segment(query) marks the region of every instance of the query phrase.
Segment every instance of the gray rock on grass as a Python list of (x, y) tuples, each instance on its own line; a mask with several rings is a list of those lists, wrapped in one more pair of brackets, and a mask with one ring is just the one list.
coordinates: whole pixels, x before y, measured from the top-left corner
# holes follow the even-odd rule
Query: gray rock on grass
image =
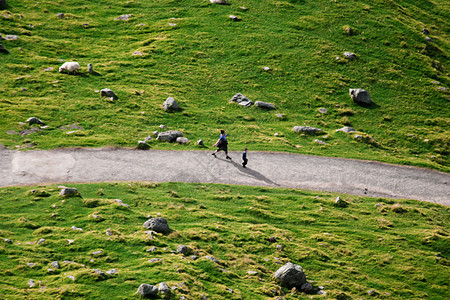
[(229, 5), (230, 3), (229, 4), (228, 0), (210, 0), (211, 3), (216, 4)]
[(303, 285), (307, 282), (306, 277), (301, 266), (292, 264), (291, 261), (278, 269), (273, 275), (276, 279), (280, 280), (282, 284), (286, 286), (290, 289), (294, 287), (301, 290)]
[(176, 141), (178, 137), (183, 137), (183, 134), (179, 131), (174, 130), (170, 130), (168, 131), (162, 132), (158, 134), (157, 140), (170, 142), (174, 142)]
[(153, 297), (157, 295), (158, 293), (158, 287), (148, 284), (141, 284), (136, 292), (140, 295), (145, 298)]
[(57, 16), (59, 19), (63, 19), (65, 15), (64, 13), (58, 13)]
[(27, 284), (29, 284), (27, 285), (31, 288), (35, 286), (35, 283), (33, 279), (30, 279)]
[(93, 68), (93, 67), (92, 63), (88, 63), (88, 71), (91, 75), (92, 74), (94, 73)]
[(184, 245), (179, 245), (177, 248), (177, 252), (182, 254), (186, 254), (188, 251), (188, 247)]
[(180, 109), (179, 105), (173, 97), (168, 97), (164, 103), (163, 102), (163, 107), (165, 111), (170, 112), (179, 111)]
[(72, 188), (66, 187), (62, 189), (60, 193), (60, 196), (67, 197), (75, 197), (80, 195), (79, 191), (75, 188)]
[(105, 88), (100, 91), (101, 92), (101, 96), (107, 97), (111, 99), (111, 100), (115, 100), (118, 99), (118, 98), (114, 92), (110, 89), (109, 88)]
[(340, 197), (338, 196), (335, 200), (334, 205), (338, 207), (346, 207), (348, 206), (348, 202), (347, 202)]
[(275, 109), (275, 105), (271, 103), (260, 101), (256, 101), (255, 104), (255, 106), (263, 109)]
[(247, 107), (250, 107), (252, 104), (253, 106), (253, 101), (250, 100), (245, 96), (240, 93), (237, 93), (231, 98), (230, 103), (236, 102), (237, 103), (240, 105)]
[(146, 221), (143, 225), (146, 228), (154, 231), (158, 233), (164, 233), (162, 234), (170, 233), (171, 230), (166, 219), (159, 217), (155, 218), (152, 218)]
[(359, 104), (367, 105), (372, 103), (372, 101), (369, 92), (363, 89), (349, 89), (349, 92), (350, 96), (353, 100), (355, 102)]
[(293, 131), (298, 133), (313, 134), (317, 134), (322, 132), (322, 129), (317, 128), (309, 126), (294, 126), (293, 129)]
[(138, 141), (137, 149), (143, 150), (147, 150), (150, 149), (150, 145), (146, 143), (148, 142), (145, 141)]
[(339, 131), (347, 133), (356, 132), (356, 130), (355, 129), (351, 127), (346, 126), (344, 127), (343, 127), (339, 129), (336, 130), (336, 132), (341, 132)]
[(19, 36), (15, 35), (7, 35), (3, 37), (5, 40), (18, 40), (19, 38)]
[(122, 15), (114, 19), (115, 20), (120, 20), (125, 21), (129, 20), (129, 19), (131, 16), (131, 14), (124, 14), (126, 15)]
[(171, 290), (167, 283), (165, 282), (161, 282), (158, 286), (158, 288), (159, 292), (163, 294), (168, 293), (171, 291)]
[(27, 123), (30, 125), (35, 125), (33, 124), (42, 125), (44, 124), (39, 118), (35, 117), (31, 117), (27, 119)]
[(55, 269), (59, 269), (60, 267), (60, 265), (58, 261), (53, 261), (51, 264), (51, 266)]
[(185, 137), (178, 137), (176, 140), (177, 143), (182, 144), (187, 144), (191, 141)]
[(356, 54), (355, 54), (351, 52), (344, 52), (344, 56), (349, 60), (353, 60), (357, 58)]

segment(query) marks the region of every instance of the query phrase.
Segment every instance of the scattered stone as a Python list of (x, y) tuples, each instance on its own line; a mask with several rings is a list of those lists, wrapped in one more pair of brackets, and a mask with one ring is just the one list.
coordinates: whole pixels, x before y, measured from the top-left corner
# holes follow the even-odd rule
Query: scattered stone
[(327, 113), (327, 109), (325, 108), (319, 108), (318, 111), (323, 114)]
[(293, 129), (293, 131), (299, 133), (314, 134), (321, 133), (322, 131), (322, 129), (316, 128), (309, 126), (294, 126)]
[(146, 221), (143, 225), (144, 227), (148, 229), (153, 230), (158, 233), (162, 233), (165, 234), (170, 232), (171, 230), (166, 219), (159, 217), (155, 218), (152, 218)]
[(276, 114), (277, 117), (281, 119), (284, 119), (285, 117), (285, 115), (283, 114)]
[(109, 88), (105, 88), (100, 91), (101, 95), (102, 96), (110, 98), (111, 100), (115, 100), (118, 99), (118, 98), (114, 92), (110, 89)]
[(318, 139), (315, 139), (314, 142), (322, 145), (326, 145), (326, 142), (323, 141)]
[(191, 255), (190, 258), (195, 261), (195, 259), (196, 261), (199, 257), (195, 255)]
[(356, 132), (356, 130), (355, 129), (351, 127), (346, 126), (344, 127), (336, 130), (336, 132), (337, 132), (341, 131), (347, 133)]
[(158, 131), (155, 131), (151, 134), (154, 134), (152, 135), (157, 137), (159, 134), (159, 132)]
[[(429, 42), (433, 42), (433, 39), (427, 36), (425, 39), (425, 40)], [(5, 36), (5, 38), (6, 38), (6, 37)]]
[(178, 25), (175, 23), (169, 23), (168, 25), (172, 27)]
[(447, 88), (443, 87), (440, 87), (437, 89), (443, 92), (447, 92), (448, 91)]
[(188, 250), (187, 246), (183, 245), (179, 245), (177, 248), (177, 252), (182, 254), (186, 254), (188, 251)]
[(148, 136), (144, 138), (144, 141), (147, 142), (153, 140), (153, 137), (152, 136)]
[(350, 96), (353, 100), (355, 102), (359, 104), (368, 105), (366, 104), (371, 104), (372, 102), (369, 92), (363, 89), (349, 89), (349, 92)]
[(234, 102), (239, 103), (237, 104), (247, 107), (251, 107), (249, 106), (253, 105), (253, 102), (243, 95), (239, 93), (237, 93), (231, 98), (230, 103)]
[(31, 288), (35, 286), (35, 284), (34, 280), (30, 279), (27, 284), (28, 284), (30, 288)]
[(88, 63), (88, 71), (91, 75), (92, 74), (94, 73), (93, 68), (93, 67), (92, 63)]
[(180, 110), (180, 108), (178, 104), (173, 97), (168, 97), (163, 104), (163, 109), (168, 112), (172, 112)]
[(301, 290), (302, 286), (306, 283), (306, 276), (303, 271), (302, 267), (298, 265), (295, 265), (290, 262), (279, 268), (274, 274), (274, 277), (281, 281), (281, 283), (291, 289), (294, 287)]
[(303, 284), (300, 289), (304, 292), (307, 293), (308, 293), (312, 292), (313, 288), (312, 284), (307, 282)]
[(358, 140), (362, 140), (363, 138), (363, 136), (361, 135), (355, 135), (354, 138)]
[(129, 19), (131, 16), (131, 14), (124, 14), (126, 15), (122, 15), (114, 19), (115, 20), (121, 20), (125, 21), (129, 20)]
[(27, 265), (31, 268), (35, 266), (37, 264), (33, 263), (27, 263)]
[(229, 4), (228, 0), (210, 0), (211, 3), (216, 4), (229, 5), (230, 3)]
[(265, 240), (269, 241), (270, 243), (274, 243), (278, 240), (273, 236), (265, 239)]
[(3, 53), (7, 54), (10, 52), (5, 48), (4, 47), (4, 46), (0, 44), (0, 52)]
[(139, 51), (135, 51), (132, 55), (133, 56), (143, 56), (144, 54), (143, 53)]
[(3, 37), (3, 39), (8, 40), (17, 40), (20, 38), (16, 35), (7, 35)]
[(43, 71), (52, 71), (55, 69), (52, 67), (47, 67), (49, 68), (44, 68)]
[(186, 144), (190, 142), (190, 140), (185, 137), (178, 137), (176, 140), (177, 143), (182, 144)]
[(168, 126), (162, 124), (158, 127), (162, 128), (160, 129), (164, 129)]
[[(75, 226), (70, 227), (74, 230), (79, 231), (83, 231), (81, 232), (85, 231), (81, 228), (75, 227), (77, 226)], [(74, 242), (72, 241), (74, 240), (68, 240), (70, 244), (70, 241)]]
[(351, 52), (344, 52), (344, 56), (349, 60), (353, 60), (357, 58), (356, 54), (355, 54)]
[(37, 245), (39, 245), (43, 243), (44, 242), (46, 241), (44, 240), (46, 239), (42, 238), (37, 241)]
[(65, 15), (63, 14), (65, 13), (58, 13), (57, 16), (59, 19), (63, 19)]
[(233, 15), (230, 15), (229, 17), (231, 20), (236, 22), (241, 21), (241, 18), (237, 16)]
[(348, 202), (344, 201), (341, 197), (338, 196), (335, 200), (334, 205), (338, 207), (346, 207), (348, 206)]
[(422, 32), (423, 34), (428, 35), (430, 33), (428, 29), (424, 28), (423, 27)]
[(112, 236), (113, 235), (110, 229), (108, 229), (107, 228), (106, 233), (108, 236)]
[(111, 276), (117, 273), (118, 271), (116, 269), (112, 269), (108, 271), (106, 271), (106, 274), (111, 275)]
[(103, 251), (101, 250), (97, 250), (99, 251), (95, 251), (90, 254), (94, 255), (99, 255), (103, 254)]
[(5, 238), (4, 241), (6, 243), (12, 243), (12, 240), (10, 239)]
[(230, 288), (226, 288), (226, 291), (230, 293), (234, 293), (234, 291)]
[(51, 264), (51, 266), (55, 269), (59, 269), (60, 267), (60, 265), (58, 261), (53, 261)]
[(205, 256), (205, 258), (210, 260), (217, 264), (219, 264), (219, 261), (215, 258), (211, 256), (207, 255), (209, 256)]
[(147, 262), (153, 263), (162, 261), (162, 259), (160, 258), (154, 258), (152, 259), (151, 259)]
[(174, 142), (176, 141), (178, 137), (183, 137), (183, 134), (179, 131), (173, 130), (168, 131), (162, 132), (158, 134), (157, 140), (170, 142)]
[(265, 109), (275, 109), (275, 105), (274, 104), (261, 101), (256, 101), (255, 104), (256, 107), (259, 107)]
[(158, 291), (161, 293), (166, 294), (164, 293), (169, 293), (171, 290), (167, 283), (165, 282), (161, 282), (158, 286)]
[(36, 117), (32, 117), (28, 118), (26, 122), (30, 125), (34, 125), (35, 124), (40, 125), (44, 124), (41, 120)]
[(204, 147), (204, 144), (203, 140), (199, 139), (197, 142), (197, 145), (201, 147)]
[(137, 149), (142, 150), (146, 150), (150, 149), (150, 145), (146, 143), (148, 142), (145, 141), (138, 141)]
[[(75, 241), (72, 239), (67, 239), (68, 243), (71, 244)], [(83, 231), (81, 228), (77, 228), (76, 230), (80, 230)], [(73, 230), (74, 225), (72, 228)]]
[(250, 275), (255, 275), (259, 273), (256, 271), (247, 271), (247, 274)]
[(60, 196), (65, 197), (75, 197), (80, 196), (80, 195), (79, 191), (75, 188), (70, 188), (66, 187), (62, 189), (60, 193)]
[(70, 280), (75, 281), (76, 277), (75, 279), (75, 276), (71, 275), (67, 275), (67, 278), (72, 279)]
[(156, 247), (154, 246), (153, 246), (145, 251), (149, 252), (153, 252), (156, 251)]
[(336, 61), (340, 61), (341, 59), (338, 55), (335, 59)]

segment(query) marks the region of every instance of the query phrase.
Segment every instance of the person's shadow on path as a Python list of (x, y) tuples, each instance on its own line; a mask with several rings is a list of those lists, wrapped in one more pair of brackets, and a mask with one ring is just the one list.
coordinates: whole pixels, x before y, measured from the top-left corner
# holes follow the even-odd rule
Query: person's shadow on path
[(276, 186), (280, 186), (277, 183), (269, 179), (262, 174), (258, 172), (247, 167), (245, 168), (240, 164), (239, 164), (232, 160), (225, 159), (219, 158), (215, 158), (227, 162), (231, 164), (244, 174), (244, 176), (254, 178), (260, 181), (266, 182), (268, 184)]

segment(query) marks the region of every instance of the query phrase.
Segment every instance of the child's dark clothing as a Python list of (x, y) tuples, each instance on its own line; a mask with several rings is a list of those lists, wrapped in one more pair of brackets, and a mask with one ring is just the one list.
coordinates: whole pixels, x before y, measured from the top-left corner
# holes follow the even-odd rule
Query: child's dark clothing
[(246, 166), (248, 161), (247, 157), (247, 153), (244, 151), (242, 155), (243, 162), (242, 165), (245, 169)]

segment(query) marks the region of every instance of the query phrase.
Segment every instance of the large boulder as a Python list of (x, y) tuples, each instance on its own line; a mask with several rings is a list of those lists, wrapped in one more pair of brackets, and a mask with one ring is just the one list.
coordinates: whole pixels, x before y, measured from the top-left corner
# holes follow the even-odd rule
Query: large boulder
[(163, 102), (163, 107), (165, 111), (170, 112), (176, 111), (180, 110), (180, 108), (178, 104), (173, 97), (168, 97), (164, 103)]
[(243, 95), (239, 93), (237, 93), (231, 98), (230, 103), (234, 102), (239, 103), (237, 104), (244, 106), (249, 107), (254, 104), (253, 103), (253, 102)]
[(274, 104), (261, 101), (256, 101), (255, 104), (256, 107), (259, 107), (265, 109), (275, 109), (275, 105)]
[(168, 131), (162, 132), (158, 134), (157, 140), (163, 141), (174, 142), (176, 141), (178, 137), (183, 137), (183, 134), (179, 131), (174, 130), (170, 130)]
[(158, 292), (158, 287), (148, 284), (141, 284), (136, 292), (140, 295), (145, 298), (148, 298), (157, 296)]
[(164, 233), (162, 234), (170, 233), (171, 229), (169, 227), (167, 220), (163, 218), (159, 217), (155, 218), (152, 218), (146, 221), (143, 225), (146, 228), (154, 231), (158, 233)]
[(293, 131), (298, 133), (313, 134), (317, 134), (322, 132), (322, 129), (317, 128), (309, 126), (294, 126), (293, 129)]
[(372, 101), (369, 92), (363, 89), (349, 89), (349, 92), (350, 96), (353, 100), (355, 102), (359, 104), (367, 105), (372, 103)]
[(295, 265), (289, 262), (283, 266), (278, 269), (273, 275), (276, 279), (280, 280), (282, 284), (290, 289), (294, 287), (301, 290), (303, 285), (307, 283), (306, 276), (303, 271), (302, 267), (298, 265)]
[(80, 195), (79, 191), (75, 188), (70, 188), (66, 187), (62, 189), (60, 193), (60, 196), (65, 197), (79, 197)]

